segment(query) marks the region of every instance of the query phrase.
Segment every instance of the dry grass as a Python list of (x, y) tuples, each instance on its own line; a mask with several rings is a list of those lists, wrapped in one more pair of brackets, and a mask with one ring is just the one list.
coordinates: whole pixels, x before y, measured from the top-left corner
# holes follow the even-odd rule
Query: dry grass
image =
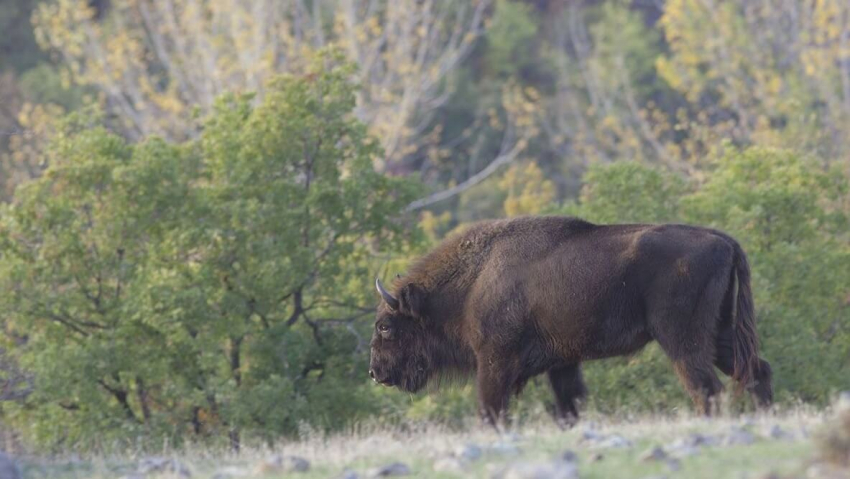
[[(583, 478), (647, 477), (660, 474), (666, 477), (761, 477), (772, 472), (784, 477), (803, 477), (816, 454), (812, 433), (821, 430), (833, 411), (799, 407), (780, 412), (747, 416), (725, 416), (708, 419), (685, 414), (675, 417), (645, 416), (615, 419), (588, 413), (576, 428), (564, 431), (547, 421), (525, 423), (502, 435), (489, 428), (474, 427), (462, 432), (431, 424), (401, 430), (368, 426), (329, 436), (308, 433), (299, 441), (283, 441), (272, 447), (250, 447), (237, 455), (229, 451), (190, 447), (178, 452), (163, 450), (159, 455), (175, 459), (191, 471), (194, 477), (208, 478), (227, 472), (233, 477), (269, 478), (291, 477), (273, 466), (263, 467), (271, 456), (299, 456), (311, 461), (310, 471), (297, 475), (304, 478), (337, 477), (346, 469), (357, 471), (361, 478), (371, 468), (397, 461), (410, 465), (413, 477), (490, 477), (496, 470), (516, 461), (550, 461), (569, 449), (578, 455), (579, 474)], [(122, 455), (100, 456), (77, 461), (62, 460), (46, 461), (34, 459), (25, 463), (25, 477), (90, 478), (122, 477), (134, 471), (143, 455), (130, 452)], [(658, 446), (670, 449), (674, 443), (696, 433), (718, 439), (718, 444), (703, 448), (696, 455), (680, 458), (676, 470), (669, 464), (641, 461), (640, 456), (647, 448)], [(822, 440), (824, 458), (845, 465), (850, 447), (850, 414), (844, 414), (844, 429)], [(480, 460), (464, 463), (464, 469), (452, 472), (435, 471), (434, 466), (441, 458), (451, 458), (459, 448), (471, 444), (481, 446), (486, 452)], [(732, 431), (747, 431), (755, 440), (749, 445), (723, 444)], [(602, 437), (617, 436), (631, 443), (626, 447), (607, 447), (604, 441), (588, 440), (587, 435)], [(591, 456), (598, 453), (604, 455), (604, 460), (592, 463)], [(506, 444), (500, 453), (493, 446)]]
[[(850, 469), (850, 397), (845, 401), (841, 401), (836, 408), (835, 418), (830, 420), (828, 424), (817, 437), (818, 448), (820, 458), (824, 461), (838, 467)], [(850, 476), (850, 470), (847, 475)]]

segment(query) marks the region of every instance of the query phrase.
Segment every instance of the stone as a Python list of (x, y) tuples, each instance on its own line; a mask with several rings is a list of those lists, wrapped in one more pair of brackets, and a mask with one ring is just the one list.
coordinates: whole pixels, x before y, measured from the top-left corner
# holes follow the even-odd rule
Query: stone
[(778, 440), (793, 440), (795, 439), (794, 435), (789, 432), (784, 430), (778, 425), (774, 425), (768, 430), (767, 437)]
[(284, 473), (299, 472), (307, 472), (310, 468), (310, 462), (302, 457), (296, 456), (289, 456), (275, 455), (264, 461), (258, 468), (258, 472), (264, 474), (286, 472)]
[(140, 460), (137, 472), (143, 475), (156, 474), (169, 474), (185, 478), (192, 477), (191, 471), (184, 465), (178, 461), (173, 459), (158, 457), (151, 457)]
[(599, 441), (598, 446), (606, 448), (627, 448), (632, 446), (632, 442), (627, 439), (617, 435), (611, 435)]
[(370, 470), (368, 476), (373, 477), (403, 476), (411, 474), (411, 469), (405, 463), (396, 462)]
[(4, 452), (0, 451), (0, 478), (5, 479), (20, 479), (22, 476), (21, 472), (13, 458)]
[(483, 451), (481, 447), (475, 444), (467, 444), (460, 447), (455, 450), (455, 455), (460, 458), (464, 460), (470, 461), (474, 461), (480, 459), (483, 454)]
[(592, 429), (586, 429), (582, 431), (582, 438), (581, 436), (582, 441), (597, 441), (602, 440), (604, 436), (598, 432)]
[(549, 463), (539, 463), (521, 462), (510, 465), (493, 477), (503, 479), (579, 479), (577, 466), (573, 463), (562, 461), (554, 461)]
[(359, 475), (354, 471), (350, 469), (345, 469), (340, 476), (337, 476), (337, 479), (359, 479)]
[(565, 462), (569, 462), (573, 463), (578, 462), (578, 457), (576, 453), (571, 450), (566, 450), (560, 454), (559, 459), (560, 460)]
[(213, 474), (212, 479), (231, 479), (236, 478), (245, 477), (249, 476), (249, 471), (243, 468), (228, 466), (230, 467), (224, 467), (219, 469)]
[(646, 451), (640, 456), (640, 460), (644, 462), (655, 461), (659, 461), (664, 460), (668, 458), (668, 454), (660, 447), (656, 446), (656, 447)]
[(681, 463), (678, 459), (674, 459), (670, 458), (665, 461), (666, 466), (673, 472), (677, 471), (681, 469)]
[(590, 462), (599, 462), (603, 460), (604, 459), (604, 455), (600, 453), (596, 452), (598, 453), (593, 453), (589, 458)]
[(699, 450), (697, 447), (689, 446), (685, 445), (677, 448), (670, 448), (670, 456), (677, 458), (683, 458), (693, 456), (699, 454)]
[(755, 436), (747, 430), (740, 428), (733, 428), (729, 435), (724, 439), (724, 444), (728, 446), (733, 445), (749, 445), (753, 444), (756, 440)]
[(710, 446), (715, 446), (720, 444), (720, 440), (716, 437), (712, 436), (708, 436), (697, 433), (691, 433), (686, 440), (688, 445), (695, 447)]
[(504, 456), (513, 455), (518, 455), (520, 452), (519, 448), (515, 445), (511, 443), (507, 442), (496, 442), (488, 447), (488, 452), (498, 455)]

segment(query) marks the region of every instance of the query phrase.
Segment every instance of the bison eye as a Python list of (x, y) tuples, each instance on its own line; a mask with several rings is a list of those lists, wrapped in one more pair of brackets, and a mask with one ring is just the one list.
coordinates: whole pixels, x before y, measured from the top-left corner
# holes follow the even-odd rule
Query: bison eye
[(385, 324), (378, 326), (378, 330), (383, 333), (389, 331), (389, 326)]

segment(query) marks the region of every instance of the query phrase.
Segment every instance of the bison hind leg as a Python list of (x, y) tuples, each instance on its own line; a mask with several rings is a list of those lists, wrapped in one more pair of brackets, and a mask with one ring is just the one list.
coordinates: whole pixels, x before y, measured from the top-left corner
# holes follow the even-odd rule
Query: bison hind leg
[[(747, 383), (743, 380), (739, 380), (739, 388), (749, 391), (756, 406), (760, 408), (767, 408), (773, 403), (772, 372), (769, 362), (759, 358), (755, 369), (752, 383)], [(726, 375), (730, 377), (734, 377), (734, 358), (731, 345), (724, 330), (718, 335), (716, 366)]]
[[(739, 378), (739, 388), (749, 391), (757, 407), (766, 408), (773, 403), (772, 371), (769, 363), (759, 357), (756, 368), (753, 372), (754, 376), (751, 382)], [(734, 333), (731, 326), (731, 319), (719, 330), (717, 338), (717, 354), (715, 365), (727, 376), (734, 377), (734, 353), (733, 349)]]
[(676, 372), (699, 412), (705, 415), (715, 414), (719, 411), (718, 395), (723, 389), (722, 384), (714, 370), (713, 365), (701, 359), (688, 358), (674, 361), (674, 367)]
[(671, 281), (667, 283), (672, 294), (649, 310), (648, 318), (652, 335), (673, 363), (676, 372), (699, 412), (710, 416), (717, 408), (718, 393), (722, 391), (723, 387), (714, 369), (714, 365), (717, 352), (717, 335), (721, 314), (721, 307), (728, 287), (730, 275), (728, 268), (722, 268), (708, 277), (693, 277), (688, 281)]
[(550, 369), (547, 373), (555, 398), (555, 418), (560, 427), (571, 427), (578, 421), (579, 413), (579, 407), (586, 397), (587, 390), (583, 380), (579, 364), (574, 364)]

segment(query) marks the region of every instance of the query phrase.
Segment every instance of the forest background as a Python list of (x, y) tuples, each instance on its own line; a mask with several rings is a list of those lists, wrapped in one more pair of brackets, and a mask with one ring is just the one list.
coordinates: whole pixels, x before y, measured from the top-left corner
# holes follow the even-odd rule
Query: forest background
[[(415, 396), (372, 386), (366, 373), (376, 294), (372, 286), (375, 276), (389, 280), (445, 236), (477, 220), (531, 214), (572, 214), (596, 222), (685, 222), (723, 229), (739, 239), (750, 258), (763, 354), (774, 365), (779, 404), (826, 404), (850, 377), (850, 7), (844, 0), (475, 0), (463, 3), (443, 0), (3, 0), (0, 13), (0, 420), (6, 441), (42, 449), (106, 449), (118, 446), (205, 441), (237, 445), (346, 427), (359, 422), (439, 421), (459, 425), (473, 412), (471, 384)], [(639, 355), (587, 364), (591, 408), (610, 413), (675, 410), (689, 405), (665, 357), (652, 345)], [(541, 414), (552, 405), (544, 382), (534, 382), (519, 405), (519, 416)]]

